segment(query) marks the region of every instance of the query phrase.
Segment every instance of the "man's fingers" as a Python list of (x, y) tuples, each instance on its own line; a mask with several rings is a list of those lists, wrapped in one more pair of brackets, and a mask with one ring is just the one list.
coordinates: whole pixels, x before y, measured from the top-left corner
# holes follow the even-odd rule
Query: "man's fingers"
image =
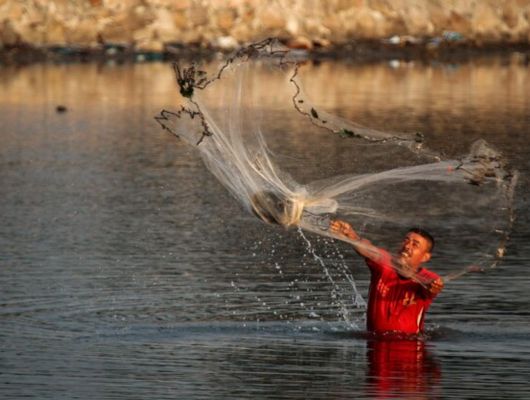
[(338, 221), (333, 221), (330, 225), (330, 226), (333, 231), (340, 231), (341, 229), (341, 223)]
[(347, 224), (343, 222), (335, 220), (330, 225), (333, 230), (340, 231), (344, 231)]
[(333, 220), (330, 224), (331, 231), (334, 233), (345, 236), (349, 238), (353, 238), (355, 235), (353, 230), (350, 224), (346, 222), (338, 220)]

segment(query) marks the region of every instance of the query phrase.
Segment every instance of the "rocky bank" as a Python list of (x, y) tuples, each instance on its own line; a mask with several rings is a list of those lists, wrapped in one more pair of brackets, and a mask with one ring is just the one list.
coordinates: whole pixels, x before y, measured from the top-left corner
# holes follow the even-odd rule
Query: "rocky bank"
[(435, 46), (441, 42), (463, 43), (475, 47), (511, 44), (528, 45), (530, 41), (530, 0), (270, 0), (228, 0), (224, 1), (208, 0), (0, 0), (0, 48), (4, 51), (15, 48), (69, 48), (96, 49), (111, 45), (143, 52), (163, 52), (169, 49), (188, 48), (230, 50), (244, 44), (271, 36), (275, 36), (292, 48), (313, 49), (332, 49), (356, 42), (377, 41), (399, 46), (421, 43)]

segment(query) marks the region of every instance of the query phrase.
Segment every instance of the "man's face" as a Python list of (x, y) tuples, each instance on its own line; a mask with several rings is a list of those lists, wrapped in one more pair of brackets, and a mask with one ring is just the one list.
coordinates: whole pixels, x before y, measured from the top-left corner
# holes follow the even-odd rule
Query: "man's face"
[(418, 269), (421, 264), (427, 262), (431, 257), (429, 241), (422, 236), (413, 232), (409, 232), (406, 236), (403, 242), (400, 250), (398, 254), (401, 260), (411, 267), (415, 270)]

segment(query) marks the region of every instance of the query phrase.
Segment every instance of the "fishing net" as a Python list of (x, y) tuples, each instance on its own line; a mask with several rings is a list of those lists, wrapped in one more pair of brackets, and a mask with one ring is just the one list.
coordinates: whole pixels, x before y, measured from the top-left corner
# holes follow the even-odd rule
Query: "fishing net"
[[(455, 159), (448, 159), (425, 146), (423, 134), (415, 133), (388, 132), (369, 128), (329, 113), (313, 103), (304, 92), (301, 76), (303, 66), (292, 53), (270, 38), (241, 49), (210, 72), (193, 64), (188, 66), (174, 65), (183, 104), (179, 109), (162, 111), (156, 119), (164, 128), (196, 148), (207, 167), (247, 211), (263, 221), (287, 227), (297, 227), (316, 234), (350, 242), (371, 254), (374, 259), (380, 257), (378, 249), (367, 243), (337, 235), (329, 229), (330, 219), (344, 218), (366, 237), (377, 238), (380, 231), (401, 231), (408, 226), (421, 226), (445, 239), (459, 243), (459, 255), (454, 254), (462, 268), (449, 267), (443, 271), (446, 282), (469, 272), (495, 267), (503, 255), (513, 221), (512, 203), (517, 174), (509, 169), (500, 154), (482, 140), (475, 142), (467, 152)], [(296, 157), (292, 149), (281, 148), (280, 154), (270, 148), (282, 141), (282, 133), (277, 130), (285, 129), (285, 135), (294, 131), (306, 138), (323, 133), (343, 137), (344, 145), (351, 149), (351, 167), (355, 172), (338, 176), (320, 177), (317, 181), (295, 179), (281, 167), (282, 156)], [(397, 258), (392, 258), (393, 268), (409, 275), (408, 268)]]

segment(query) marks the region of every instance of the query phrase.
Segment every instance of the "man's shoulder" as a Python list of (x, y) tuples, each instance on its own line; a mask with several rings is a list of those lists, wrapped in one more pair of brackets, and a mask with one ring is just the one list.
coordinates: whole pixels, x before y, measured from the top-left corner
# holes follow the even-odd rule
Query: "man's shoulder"
[(388, 269), (393, 271), (392, 264), (392, 256), (387, 250), (379, 248), (379, 255), (377, 259), (375, 259), (365, 258), (366, 263), (372, 270), (375, 269)]

